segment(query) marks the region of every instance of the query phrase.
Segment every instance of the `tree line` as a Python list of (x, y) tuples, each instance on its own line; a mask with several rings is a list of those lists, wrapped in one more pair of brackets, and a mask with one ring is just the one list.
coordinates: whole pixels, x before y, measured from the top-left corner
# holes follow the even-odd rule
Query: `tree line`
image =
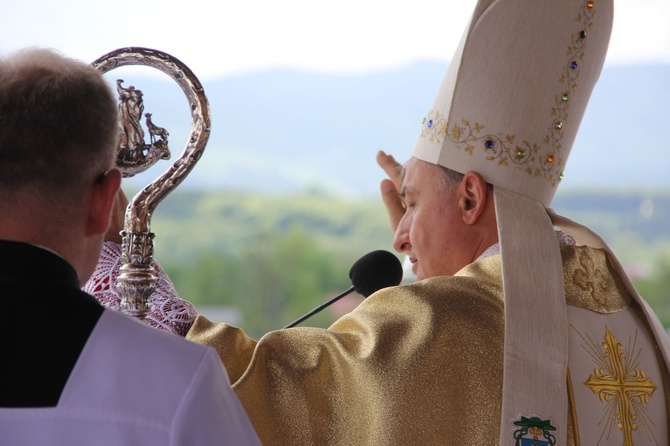
[[(243, 318), (239, 323), (250, 335), (258, 337), (271, 330), (282, 327), (351, 285), (348, 276), (351, 265), (363, 254), (376, 249), (392, 250), (392, 233), (382, 203), (377, 199), (351, 199), (331, 196), (314, 191), (284, 196), (261, 195), (245, 192), (201, 192), (185, 191), (172, 196), (155, 212), (152, 231), (156, 232), (156, 257), (168, 273), (180, 295), (197, 306), (224, 306), (237, 309)], [(615, 207), (605, 211), (594, 206), (564, 214), (579, 221), (584, 221), (603, 236), (625, 264), (646, 261), (646, 273), (634, 277), (635, 286), (657, 312), (666, 327), (670, 326), (670, 234), (657, 231), (653, 237), (643, 227), (650, 224), (648, 216), (640, 216), (637, 226), (643, 228), (641, 233), (637, 230), (634, 215), (622, 215)], [(331, 311), (325, 311), (309, 320), (308, 325), (326, 327), (338, 316)], [(603, 221), (606, 233), (587, 220)], [(607, 227), (614, 231), (614, 245), (608, 240)], [(664, 208), (656, 210), (663, 219)]]

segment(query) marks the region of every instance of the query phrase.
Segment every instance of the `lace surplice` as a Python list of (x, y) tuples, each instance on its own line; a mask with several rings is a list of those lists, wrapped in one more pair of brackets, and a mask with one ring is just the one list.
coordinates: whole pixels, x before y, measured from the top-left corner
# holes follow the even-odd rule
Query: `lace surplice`
[[(190, 302), (180, 298), (172, 282), (157, 262), (153, 261), (151, 265), (155, 270), (155, 274), (158, 278), (155, 291), (152, 296), (151, 309), (144, 321), (150, 326), (179, 335), (184, 337), (197, 315), (197, 311)], [(92, 276), (82, 289), (93, 296), (105, 307), (116, 311), (120, 309), (121, 295), (117, 288), (117, 279), (121, 265), (122, 267), (120, 246), (113, 242), (104, 242), (96, 268)]]

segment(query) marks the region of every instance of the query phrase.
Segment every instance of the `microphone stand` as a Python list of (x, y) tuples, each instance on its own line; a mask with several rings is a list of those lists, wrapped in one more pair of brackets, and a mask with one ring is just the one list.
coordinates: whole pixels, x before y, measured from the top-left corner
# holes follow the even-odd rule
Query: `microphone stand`
[(349, 289), (338, 295), (332, 298), (328, 301), (314, 309), (285, 327), (283, 328), (289, 328), (293, 327), (306, 319), (319, 312), (325, 308), (338, 300), (356, 290), (353, 284)]

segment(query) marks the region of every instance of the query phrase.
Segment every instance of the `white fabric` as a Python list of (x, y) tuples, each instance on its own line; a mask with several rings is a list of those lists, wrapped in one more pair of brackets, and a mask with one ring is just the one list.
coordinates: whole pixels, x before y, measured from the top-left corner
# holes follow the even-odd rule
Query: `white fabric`
[[(564, 445), (567, 440), (568, 397), (565, 392), (568, 355), (567, 314), (563, 276), (563, 268), (559, 245), (550, 219), (542, 203), (501, 188), (493, 188), (501, 250), (504, 294), (505, 332), (502, 414), (500, 436), (500, 445), (506, 445), (516, 429), (514, 423), (522, 417), (538, 417), (547, 421), (556, 428), (555, 435), (557, 444)], [(525, 223), (520, 228), (519, 221)]]
[(593, 88), (601, 72), (611, 34), (613, 11), (612, 0), (601, 0), (588, 7), (586, 0), (537, 0), (529, 4), (527, 0), (479, 0), (471, 19), (432, 106), (428, 112), (413, 153), (414, 157), (463, 173), (475, 171), (481, 174), (486, 182), (538, 200), (549, 206), (559, 183)]
[[(556, 232), (556, 236), (560, 247), (567, 246), (575, 246), (576, 244), (575, 240), (569, 235), (562, 231), (558, 230)], [(475, 261), (478, 261), (493, 255), (500, 254), (500, 243), (498, 242), (492, 245), (483, 252)]]
[(0, 409), (0, 444), (4, 446), (30, 446), (41, 445), (66, 446), (89, 445), (103, 446), (200, 445), (256, 445), (260, 444), (238, 400), (232, 391), (225, 371), (213, 350), (147, 327), (126, 315), (106, 310), (90, 336), (55, 408)]
[[(158, 278), (155, 290), (151, 297), (151, 309), (145, 319), (147, 325), (182, 336), (184, 336), (197, 316), (197, 312), (191, 303), (180, 298), (173, 284), (157, 262), (153, 260), (151, 264)], [(119, 244), (112, 242), (104, 242), (102, 250), (96, 268), (92, 276), (82, 289), (93, 296), (105, 307), (116, 311), (120, 310), (121, 295), (117, 288), (117, 279), (120, 275), (121, 259), (121, 248)]]

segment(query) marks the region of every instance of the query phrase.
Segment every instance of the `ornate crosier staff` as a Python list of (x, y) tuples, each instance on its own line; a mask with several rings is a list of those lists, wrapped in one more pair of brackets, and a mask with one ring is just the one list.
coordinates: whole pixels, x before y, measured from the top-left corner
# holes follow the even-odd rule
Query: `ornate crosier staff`
[[(210, 136), (210, 108), (201, 83), (188, 67), (170, 55), (156, 50), (137, 47), (116, 49), (94, 61), (92, 65), (104, 74), (118, 67), (133, 65), (149, 66), (164, 72), (180, 85), (187, 98), (191, 111), (192, 123), (189, 137), (181, 157), (175, 161), (167, 171), (135, 195), (126, 209), (122, 242), (122, 265), (117, 282), (122, 298), (120, 306), (122, 311), (143, 320), (150, 309), (150, 298), (155, 288), (157, 278), (151, 265), (154, 250), (153, 239), (155, 234), (150, 231), (151, 216), (159, 203), (182, 182), (200, 158)], [(152, 122), (150, 113), (144, 114), (150, 135), (151, 144), (144, 143), (144, 134), (140, 121), (143, 111), (142, 92), (132, 86), (122, 87), (123, 80), (119, 79), (116, 86), (119, 94), (120, 128), (120, 143), (117, 165), (122, 171), (124, 177), (131, 177), (147, 169), (159, 160), (170, 158), (170, 153), (167, 144), (168, 132)]]

